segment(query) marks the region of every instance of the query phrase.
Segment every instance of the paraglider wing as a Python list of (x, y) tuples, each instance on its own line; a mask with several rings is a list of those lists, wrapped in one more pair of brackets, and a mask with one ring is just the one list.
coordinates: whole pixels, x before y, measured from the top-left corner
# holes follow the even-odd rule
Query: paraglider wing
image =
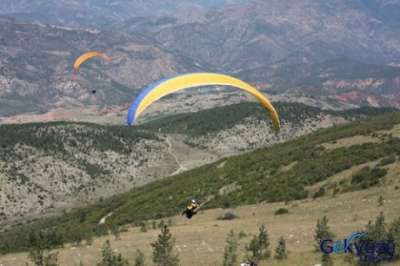
[(75, 61), (73, 67), (76, 71), (78, 71), (81, 65), (88, 60), (95, 57), (100, 57), (104, 59), (104, 60), (111, 61), (112, 59), (112, 58), (103, 53), (95, 51), (90, 51), (92, 52), (87, 52), (78, 57)]
[(212, 73), (194, 73), (184, 75), (169, 79), (165, 79), (153, 84), (142, 91), (133, 102), (128, 113), (128, 125), (132, 125), (144, 110), (155, 101), (167, 95), (183, 89), (196, 87), (218, 85), (225, 86), (229, 86), (241, 89), (251, 94), (260, 102), (262, 106), (266, 108), (270, 115), (275, 129), (280, 130), (280, 123), (278, 114), (273, 106), (265, 95), (252, 86), (245, 82), (236, 78), (227, 75)]

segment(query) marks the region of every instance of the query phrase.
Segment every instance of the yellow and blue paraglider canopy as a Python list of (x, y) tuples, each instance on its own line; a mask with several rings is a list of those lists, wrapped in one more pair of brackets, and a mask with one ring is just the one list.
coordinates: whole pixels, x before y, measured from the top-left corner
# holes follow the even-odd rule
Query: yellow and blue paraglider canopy
[(91, 52), (86, 52), (81, 55), (76, 59), (74, 63), (73, 68), (77, 71), (79, 70), (81, 65), (85, 62), (95, 57), (100, 57), (104, 59), (104, 60), (111, 61), (112, 59), (111, 57), (103, 53), (95, 51), (89, 51)]
[(136, 98), (129, 109), (127, 121), (128, 125), (132, 125), (146, 108), (159, 99), (167, 95), (183, 89), (205, 86), (229, 86), (241, 89), (249, 93), (254, 96), (269, 113), (276, 131), (280, 129), (280, 120), (277, 112), (267, 97), (255, 88), (247, 83), (241, 80), (227, 75), (214, 73), (193, 73), (179, 76), (169, 79), (164, 79), (157, 82), (144, 89)]

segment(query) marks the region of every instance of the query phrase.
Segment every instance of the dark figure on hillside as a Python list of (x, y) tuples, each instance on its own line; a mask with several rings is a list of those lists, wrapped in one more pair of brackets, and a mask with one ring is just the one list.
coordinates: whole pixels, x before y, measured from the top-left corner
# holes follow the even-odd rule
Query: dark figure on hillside
[(182, 213), (182, 217), (185, 214), (188, 219), (191, 219), (193, 215), (197, 214), (200, 208), (200, 206), (193, 198), (186, 208)]

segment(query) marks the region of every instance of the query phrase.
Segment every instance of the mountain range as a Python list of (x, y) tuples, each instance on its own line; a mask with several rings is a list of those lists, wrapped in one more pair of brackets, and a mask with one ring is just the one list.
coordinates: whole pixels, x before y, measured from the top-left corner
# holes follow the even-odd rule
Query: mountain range
[[(128, 104), (142, 87), (161, 78), (194, 71), (214, 71), (232, 74), (252, 83), (270, 93), (284, 95), (290, 98), (315, 98), (330, 103), (344, 103), (356, 106), (400, 106), (400, 15), (400, 1), (379, 0), (363, 1), (315, 1), (309, 0), (293, 1), (260, 0), (246, 1), (155, 1), (44, 1), (7, 0), (0, 3), (0, 67), (0, 116), (9, 116), (22, 113), (47, 112), (56, 108), (68, 109), (92, 105), (103, 106)], [(73, 60), (81, 53), (90, 50), (102, 50), (115, 58), (109, 63), (94, 60), (79, 73), (73, 73), (71, 67)], [(95, 95), (91, 94), (92, 89), (99, 92)]]

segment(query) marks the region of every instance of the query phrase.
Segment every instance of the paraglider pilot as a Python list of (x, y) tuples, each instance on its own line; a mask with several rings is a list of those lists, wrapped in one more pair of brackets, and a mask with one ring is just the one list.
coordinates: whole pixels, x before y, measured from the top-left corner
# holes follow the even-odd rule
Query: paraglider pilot
[(186, 208), (182, 213), (182, 217), (184, 214), (189, 219), (191, 219), (193, 215), (197, 214), (198, 210), (199, 212), (200, 205), (197, 203), (195, 199), (192, 199), (191, 201)]

